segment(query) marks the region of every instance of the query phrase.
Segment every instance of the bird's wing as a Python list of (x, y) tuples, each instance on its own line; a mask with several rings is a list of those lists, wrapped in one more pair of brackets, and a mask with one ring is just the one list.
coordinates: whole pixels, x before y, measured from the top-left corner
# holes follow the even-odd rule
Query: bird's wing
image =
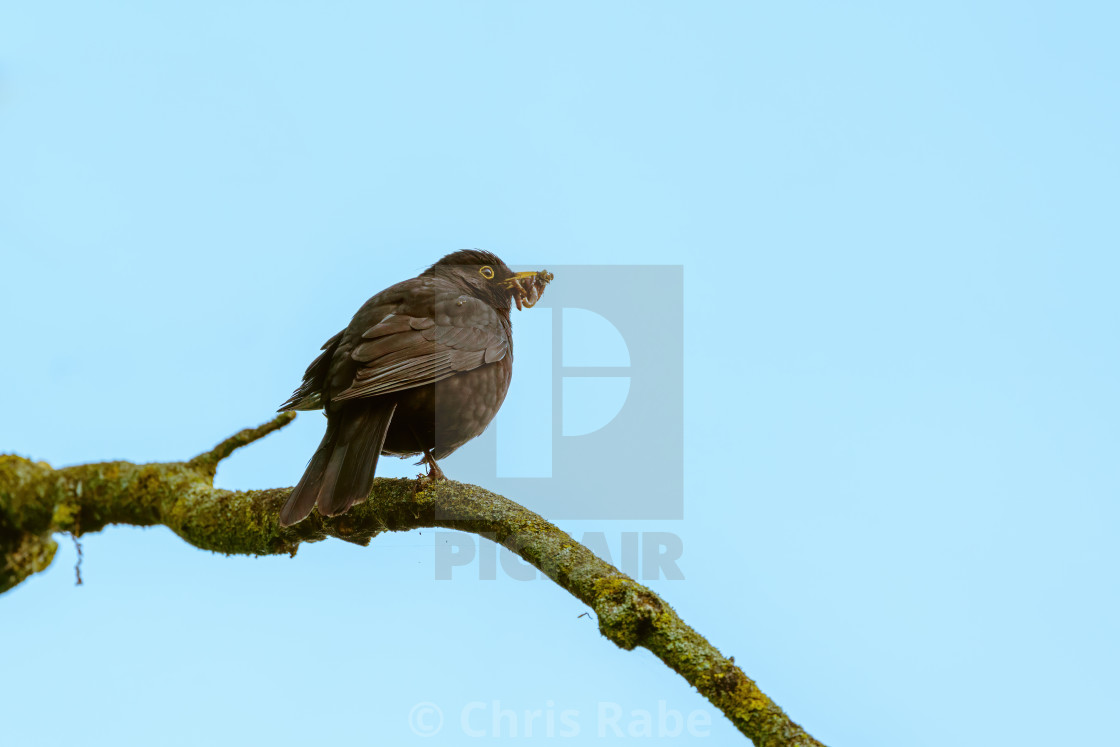
[(292, 410), (311, 410), (323, 408), (322, 393), (330, 368), (330, 363), (335, 351), (345, 332), (344, 330), (331, 338), (320, 348), (323, 352), (310, 364), (305, 373), (302, 384), (279, 409), (280, 412)]
[(403, 306), (385, 316), (353, 338), (349, 356), (357, 366), (351, 384), (344, 390), (330, 396), (332, 402), (382, 395), (434, 383), (458, 373), (501, 360), (509, 353), (509, 337), (496, 311), (486, 303), (472, 296), (448, 294), (436, 297), (430, 307), (432, 313), (415, 315)]
[(331, 393), (345, 390), (352, 382), (356, 365), (350, 358), (349, 354), (353, 347), (354, 329), (358, 335), (375, 320), (379, 320), (405, 306), (406, 300), (411, 297), (420, 310), (431, 306), (430, 301), (434, 297), (432, 283), (416, 279), (401, 282), (384, 290), (367, 300), (359, 310), (348, 327), (334, 336), (321, 347), (323, 351), (306, 370), (301, 385), (281, 407), (280, 411), (321, 409), (329, 402)]

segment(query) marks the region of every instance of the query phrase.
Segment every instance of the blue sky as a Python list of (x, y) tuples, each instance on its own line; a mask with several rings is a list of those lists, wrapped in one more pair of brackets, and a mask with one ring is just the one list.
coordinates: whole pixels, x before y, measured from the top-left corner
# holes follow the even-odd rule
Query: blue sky
[[(1048, 744), (1096, 739), (1116, 705), (1120, 417), (1117, 24), (1114, 4), (952, 3), (903, 8), (893, 4), (622, 3), (176, 4), (38, 2), (0, 10), (0, 312), (4, 319), (0, 448), (54, 463), (181, 460), (272, 414), (318, 349), (368, 296), (459, 247), (485, 247), (517, 265), (684, 265), (684, 520), (559, 522), (575, 536), (601, 531), (618, 555), (624, 531), (669, 532), (681, 537), (684, 580), (649, 583), (815, 736), (832, 745)], [(423, 702), (443, 712), (446, 743), (509, 739), (511, 710), (523, 734), (527, 711), (575, 712), (581, 738), (596, 738), (598, 711), (708, 713), (711, 744), (736, 744), (730, 724), (647, 652), (622, 653), (599, 635), (581, 605), (547, 581), (479, 580), (478, 565), (436, 582), (432, 531), (382, 537), (367, 549), (326, 541), (288, 558), (225, 558), (191, 548), (163, 529), (114, 528), (83, 539), (85, 586), (73, 587), (74, 548), (64, 541), (52, 569), (0, 598), (0, 718), (13, 745), (201, 744), (412, 743), (409, 715)], [(294, 485), (323, 430), (322, 417), (305, 413), (293, 426), (233, 456), (217, 474), (221, 487)], [(656, 470), (630, 442), (619, 447), (619, 469)], [(386, 459), (381, 474), (411, 475), (411, 465)]]

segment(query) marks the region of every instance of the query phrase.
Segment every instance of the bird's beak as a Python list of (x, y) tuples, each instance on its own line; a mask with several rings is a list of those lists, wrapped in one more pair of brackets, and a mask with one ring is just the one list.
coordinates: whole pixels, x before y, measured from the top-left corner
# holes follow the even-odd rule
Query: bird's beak
[(534, 307), (542, 294), (546, 285), (553, 280), (554, 275), (546, 270), (542, 270), (538, 272), (531, 271), (517, 273), (503, 282), (505, 287), (511, 291), (518, 309)]

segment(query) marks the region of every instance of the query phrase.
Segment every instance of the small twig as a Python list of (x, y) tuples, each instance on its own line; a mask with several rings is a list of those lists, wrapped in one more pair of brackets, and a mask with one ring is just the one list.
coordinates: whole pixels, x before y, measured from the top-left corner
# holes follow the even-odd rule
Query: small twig
[(280, 414), (274, 419), (255, 428), (247, 428), (221, 442), (211, 450), (200, 454), (190, 460), (188, 464), (193, 467), (207, 472), (212, 476), (216, 473), (217, 465), (223, 460), (231, 455), (235, 450), (262, 438), (271, 433), (284, 427), (295, 419), (297, 413), (291, 412), (286, 412)]
[[(74, 517), (74, 524), (70, 534), (75, 546), (77, 557), (74, 569), (76, 580), (75, 586), (81, 586), (83, 583), (81, 575), (81, 566), (83, 558), (83, 553), (81, 544), (79, 538), (81, 534), (81, 524), (80, 526), (81, 514), (79, 510)], [(82, 484), (79, 480), (75, 488), (75, 494), (80, 500), (82, 493)]]
[(81, 544), (77, 534), (71, 531), (70, 535), (74, 543), (77, 554), (77, 559), (74, 568), (76, 579), (75, 587), (83, 585), (83, 582), (81, 574), (81, 566), (83, 558), (83, 552)]

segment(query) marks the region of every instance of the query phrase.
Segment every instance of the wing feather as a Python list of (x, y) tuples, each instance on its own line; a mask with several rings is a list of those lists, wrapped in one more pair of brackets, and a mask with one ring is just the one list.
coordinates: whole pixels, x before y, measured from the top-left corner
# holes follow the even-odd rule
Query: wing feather
[(368, 363), (402, 351), (407, 351), (422, 345), (426, 342), (422, 332), (413, 330), (406, 326), (407, 332), (391, 333), (376, 337), (370, 341), (359, 344), (350, 354), (353, 360), (363, 363)]
[(406, 315), (389, 314), (377, 324), (364, 331), (361, 337), (364, 339), (372, 339), (386, 335), (409, 331), (412, 318)]

